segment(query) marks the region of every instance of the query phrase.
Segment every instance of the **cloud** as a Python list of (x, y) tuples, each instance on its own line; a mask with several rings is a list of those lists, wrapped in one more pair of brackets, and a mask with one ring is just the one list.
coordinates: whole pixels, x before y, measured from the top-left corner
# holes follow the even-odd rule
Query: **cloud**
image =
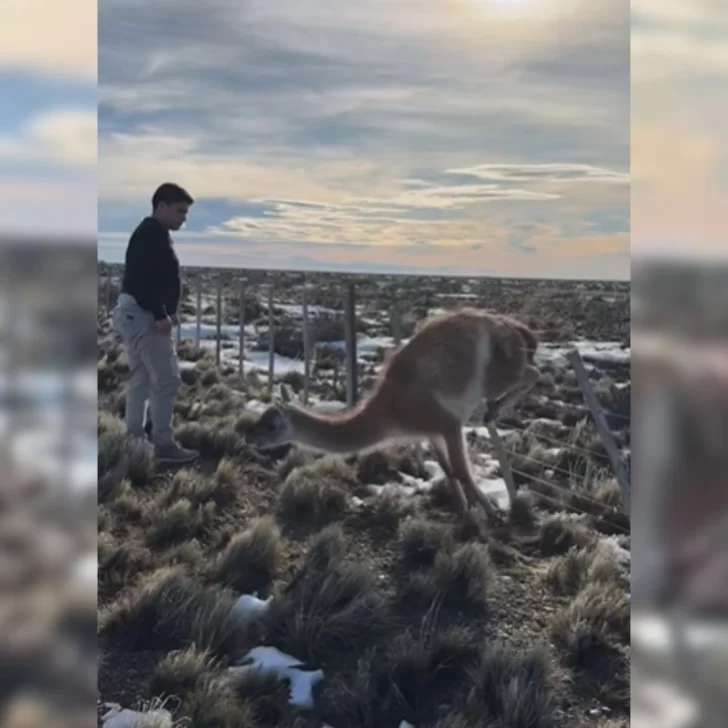
[(324, 201), (341, 199), (341, 189), (327, 181), (368, 173), (366, 165), (354, 160), (338, 160), (311, 170), (293, 167), (282, 161), (257, 159), (252, 155), (246, 155), (233, 147), (221, 148), (214, 152), (206, 151), (204, 138), (198, 140), (192, 132), (187, 135), (164, 134), (159, 130), (142, 128), (136, 133), (112, 133), (99, 135), (99, 195), (104, 200), (147, 200), (156, 186), (163, 180), (174, 180), (190, 189), (195, 199), (216, 198), (244, 201), (259, 195), (296, 197), (305, 192)]
[(252, 2), (213, 0), (205, 3), (127, 0), (106, 0), (99, 7), (99, 161), (100, 227), (107, 233), (132, 228), (147, 209), (151, 191), (167, 178), (187, 186), (198, 201), (190, 218), (191, 230), (233, 247), (254, 239), (289, 244), (364, 244), (382, 250), (411, 245), (470, 246), (497, 240), (510, 255), (526, 257), (535, 235), (550, 243), (602, 234), (624, 245), (629, 203), (629, 3), (625, 0), (553, 0), (532, 16), (516, 19), (470, 0), (373, 0), (360, 4), (319, 0)]
[(218, 226), (211, 226), (203, 232), (209, 236), (234, 240), (250, 237), (255, 239), (285, 242), (363, 245), (374, 248), (419, 245), (470, 245), (486, 240), (507, 240), (507, 229), (472, 221), (455, 219), (435, 220), (417, 219), (400, 212), (374, 212), (369, 208), (352, 205), (303, 207), (298, 203), (273, 203), (265, 216), (239, 216), (228, 219)]
[(726, 245), (728, 190), (726, 183), (725, 142), (713, 135), (699, 133), (683, 125), (671, 126), (664, 121), (659, 124), (641, 124), (634, 130), (635, 188), (632, 216), (633, 250), (638, 255), (658, 252), (683, 251), (684, 255), (708, 255), (728, 260)]
[(86, 168), (95, 167), (97, 163), (97, 120), (95, 111), (83, 109), (63, 109), (46, 111), (28, 120), (19, 134), (4, 139), (0, 136), (0, 160), (18, 162), (30, 162), (61, 165), (70, 168)]
[[(228, 246), (224, 240), (186, 231), (175, 235), (177, 253), (183, 266), (205, 266), (247, 269), (294, 270), (391, 274), (417, 274), (474, 277), (480, 276), (557, 277), (589, 279), (614, 279), (623, 277), (624, 252), (606, 251), (594, 245), (591, 254), (574, 256), (565, 248), (562, 255), (553, 255), (549, 250), (539, 250), (537, 255), (526, 256), (507, 245), (492, 241), (470, 246), (423, 245), (419, 246), (376, 246), (357, 244), (321, 244), (296, 241), (292, 243), (245, 239)], [(127, 234), (99, 233), (99, 254), (104, 260), (122, 262), (128, 238)], [(593, 240), (571, 240), (574, 249), (583, 250)]]
[[(317, 201), (258, 197), (246, 200), (254, 206), (255, 214), (237, 215), (218, 225), (208, 226), (203, 232), (215, 237), (242, 238), (250, 235), (261, 241), (368, 244), (379, 247), (418, 245), (463, 246), (479, 245), (485, 240), (510, 242), (515, 248), (526, 251), (530, 249), (525, 238), (542, 232), (538, 224), (525, 228), (522, 224), (496, 217), (489, 221), (482, 216), (482, 204), (510, 203), (545, 204), (562, 199), (565, 193), (557, 193), (508, 184), (514, 182), (521, 184), (544, 180), (544, 167), (512, 166), (506, 169), (483, 165), (470, 169), (445, 170), (442, 175), (462, 177), (484, 175), (494, 183), (472, 185), (471, 180), (444, 185), (425, 179), (400, 180), (401, 188), (388, 198), (352, 197), (340, 203), (322, 203)], [(580, 182), (586, 179), (624, 182), (623, 176), (611, 174), (609, 170), (573, 169), (567, 165), (552, 165), (548, 172), (559, 182)], [(548, 238), (553, 246), (558, 245), (558, 239), (551, 228)], [(590, 225), (577, 226), (578, 234), (588, 234)], [(624, 236), (616, 236), (614, 245), (624, 246)], [(539, 245), (548, 237), (543, 234), (540, 241), (533, 240), (531, 245)]]
[(0, 193), (5, 204), (0, 208), (0, 238), (10, 235), (37, 236), (50, 239), (73, 237), (92, 243), (97, 230), (96, 137), (96, 113), (93, 108), (75, 107), (46, 108), (24, 118), (16, 102), (12, 113), (6, 116), (0, 130)]
[(97, 0), (31, 0), (3, 0), (2, 10), (3, 22), (0, 26), (0, 69), (29, 72), (51, 77), (81, 79), (93, 82), (97, 77)]
[(97, 15), (97, 2), (93, 0), (67, 0), (61, 3), (51, 0), (3, 0), (0, 28), (0, 95), (3, 99), (3, 111), (0, 115), (0, 188), (5, 204), (0, 209), (0, 237), (16, 235), (64, 238), (70, 235), (92, 243), (97, 227), (96, 151)]
[(726, 232), (728, 225), (728, 134), (724, 121), (728, 111), (728, 99), (724, 92), (728, 77), (728, 60), (724, 40), (728, 27), (728, 9), (722, 1), (706, 0), (685, 3), (678, 0), (637, 0), (633, 3), (632, 68), (633, 90), (632, 168), (633, 190), (632, 215), (632, 250), (636, 256), (656, 253), (726, 259)]
[(468, 168), (452, 169), (446, 170), (446, 173), (464, 175), (497, 182), (541, 182), (564, 183), (587, 182), (624, 184), (629, 182), (629, 174), (586, 164), (567, 164), (551, 163), (547, 164), (488, 164), (476, 165)]
[(72, 237), (94, 245), (98, 224), (97, 215), (96, 188), (93, 180), (47, 181), (36, 179), (22, 180), (0, 176), (0, 195), (3, 200), (2, 212), (0, 216), (0, 239), (13, 235), (32, 236), (55, 239)]
[(728, 27), (725, 7), (721, 0), (695, 0), (689, 3), (678, 0), (637, 0), (632, 3), (633, 28), (632, 49), (636, 54), (636, 69), (641, 78), (659, 76), (666, 80), (680, 66), (680, 77), (696, 72), (700, 74), (720, 72), (725, 69), (726, 53), (722, 39)]

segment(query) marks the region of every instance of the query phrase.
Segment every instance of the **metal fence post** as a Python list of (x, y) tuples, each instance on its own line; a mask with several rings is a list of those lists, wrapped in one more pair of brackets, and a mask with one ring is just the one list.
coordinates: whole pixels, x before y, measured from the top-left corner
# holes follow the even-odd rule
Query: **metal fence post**
[(238, 369), (239, 373), (239, 377), (242, 381), (244, 374), (244, 337), (245, 315), (245, 300), (244, 296), (245, 288), (244, 281), (241, 279), (239, 283), (239, 335), (238, 339), (239, 347), (239, 364)]
[(344, 321), (346, 353), (347, 387), (347, 406), (350, 408), (354, 406), (357, 400), (357, 361), (356, 328), (355, 289), (355, 284), (349, 283), (347, 286), (347, 294), (345, 300)]
[(302, 321), (303, 343), (304, 369), (304, 384), (302, 400), (304, 404), (308, 403), (310, 383), (310, 370), (311, 348), (308, 309), (308, 284), (304, 282), (302, 297)]
[(202, 306), (202, 273), (198, 272), (196, 279), (196, 333), (195, 337), (196, 343), (196, 349), (199, 354), (201, 344), (201, 328)]
[(222, 314), (222, 274), (219, 272), (217, 279), (217, 289), (216, 312), (216, 363), (219, 369), (221, 361), (221, 336)]
[(268, 375), (268, 390), (271, 396), (273, 392), (275, 369), (275, 341), (274, 318), (273, 307), (274, 289), (274, 285), (270, 283), (268, 290), (268, 298), (269, 350)]
[(592, 388), (589, 378), (578, 351), (574, 349), (567, 353), (567, 359), (573, 368), (587, 405), (594, 420), (597, 430), (606, 450), (616, 478), (621, 490), (626, 513), (630, 515), (630, 482), (622, 463), (620, 455), (613, 436), (604, 416), (602, 409), (597, 397)]

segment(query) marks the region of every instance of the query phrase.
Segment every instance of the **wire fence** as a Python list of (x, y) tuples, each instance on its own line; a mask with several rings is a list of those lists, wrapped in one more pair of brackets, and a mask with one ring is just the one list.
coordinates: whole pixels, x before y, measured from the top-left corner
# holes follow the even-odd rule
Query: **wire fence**
[(529, 431), (529, 436), (534, 439), (543, 441), (554, 447), (562, 448), (566, 447), (573, 452), (586, 459), (601, 461), (607, 464), (609, 463), (609, 458), (607, 454), (594, 450), (587, 450), (586, 447), (582, 447), (568, 442), (568, 440), (561, 440), (548, 436), (537, 430)]
[[(571, 483), (589, 483), (591, 479), (588, 475), (581, 475), (572, 470), (568, 470), (555, 465), (548, 461), (539, 459), (512, 449), (504, 449), (509, 456), (511, 461), (525, 460), (526, 462), (536, 464), (540, 466), (542, 471), (551, 472), (564, 475)], [(531, 474), (527, 474), (527, 477), (531, 477)]]
[[(569, 442), (548, 438), (558, 449), (558, 456), (574, 453), (586, 472), (573, 468), (568, 469), (549, 459), (534, 456), (531, 450), (524, 452), (512, 447), (506, 447), (500, 442), (492, 442), (492, 448), (499, 461), (506, 482), (513, 481), (511, 500), (515, 491), (515, 475), (523, 485), (535, 485), (548, 488), (551, 492), (562, 494), (560, 505), (569, 510), (575, 511), (587, 516), (622, 516), (627, 521), (629, 517), (629, 505), (627, 501), (630, 486), (620, 479), (628, 477), (622, 462), (622, 455), (618, 451), (619, 467), (616, 471), (609, 456), (582, 448)], [(611, 478), (615, 479), (620, 488), (621, 502), (619, 506), (595, 497), (593, 485)], [(536, 465), (536, 472), (528, 472), (523, 468), (530, 464)], [(591, 512), (580, 506), (579, 503), (589, 504), (595, 508)], [(541, 492), (539, 487), (538, 498), (548, 501), (548, 497)], [(615, 524), (615, 528), (624, 532), (629, 532)], [(533, 434), (536, 439), (540, 434)]]
[[(621, 524), (628, 521), (629, 515), (622, 502), (614, 503), (614, 496), (610, 494), (608, 500), (597, 497), (595, 486), (613, 481), (614, 476), (607, 456), (588, 451), (565, 441), (551, 440), (558, 445), (559, 455), (574, 453), (583, 465), (583, 473), (579, 469), (562, 467), (549, 459), (534, 456), (527, 452), (493, 442), (490, 448), (499, 461), (504, 480), (513, 479), (512, 493), (520, 486), (526, 486), (535, 491), (537, 500), (584, 516), (606, 519), (609, 523), (609, 527), (621, 533), (628, 534), (629, 530)], [(523, 433), (521, 431), (519, 443), (523, 443)], [(525, 469), (529, 464), (537, 467)], [(601, 460), (597, 465), (594, 460)]]
[(18, 470), (32, 474), (55, 488), (54, 492), (68, 496), (73, 489), (93, 486), (96, 462), (95, 440), (96, 371), (93, 364), (96, 339), (92, 323), (96, 312), (92, 303), (97, 280), (95, 253), (92, 246), (58, 245), (40, 251), (12, 245), (2, 249), (0, 257), (0, 434), (5, 448)]
[[(245, 277), (226, 282), (219, 274), (212, 283), (214, 294), (206, 293), (202, 273), (191, 274), (183, 270), (184, 289), (194, 294), (195, 306), (187, 309), (177, 330), (178, 346), (191, 339), (197, 352), (206, 347), (214, 350), (216, 365), (236, 371), (241, 379), (252, 372), (265, 379), (269, 395), (273, 395), (276, 379), (287, 378), (293, 371), (302, 378), (302, 401), (308, 404), (312, 382), (330, 372), (333, 388), (338, 390), (345, 381), (346, 407), (353, 407), (359, 396), (359, 382), (367, 375), (375, 375), (379, 358), (384, 351), (404, 340), (401, 312), (394, 295), (385, 327), (387, 333), (364, 342), (371, 355), (368, 362), (360, 359), (362, 341), (357, 335), (358, 311), (356, 282), (345, 281), (343, 295), (331, 296), (339, 301), (340, 308), (311, 305), (313, 288), (304, 277), (300, 305), (277, 302), (275, 296), (276, 286), (273, 282), (255, 287), (257, 294), (251, 299), (247, 294)], [(629, 475), (608, 420), (620, 422), (627, 430), (631, 424), (630, 416), (611, 410), (605, 413), (592, 387), (588, 372), (577, 349), (567, 352), (567, 365), (577, 382), (582, 395), (582, 403), (562, 403), (573, 411), (577, 406), (581, 421), (591, 418), (601, 448), (588, 448), (570, 440), (571, 434), (559, 439), (531, 426), (523, 432), (533, 440), (573, 454), (591, 467), (597, 463), (617, 480), (622, 496), (622, 509), (611, 508), (623, 515), (629, 514)], [(608, 512), (611, 507), (591, 496), (586, 477), (555, 462), (537, 460), (532, 454), (504, 447), (491, 428), (491, 440), (512, 500), (516, 493), (515, 476), (524, 484), (532, 483), (549, 488), (555, 493), (570, 493), (577, 499)], [(302, 353), (302, 357), (284, 357), (276, 353), (277, 336), (289, 336), (289, 332), (276, 331), (275, 310), (300, 318), (300, 330), (293, 335), (301, 342), (290, 347)], [(315, 340), (321, 320), (336, 322), (328, 328), (340, 331), (341, 339), (333, 338), (330, 330), (324, 340)], [(102, 293), (107, 316), (114, 304), (113, 281), (108, 279)], [(564, 508), (593, 516), (577, 504), (563, 499), (561, 504)], [(521, 466), (524, 462), (538, 465), (537, 474), (526, 472)], [(252, 307), (256, 315), (245, 316)], [(190, 327), (190, 315), (195, 325)]]

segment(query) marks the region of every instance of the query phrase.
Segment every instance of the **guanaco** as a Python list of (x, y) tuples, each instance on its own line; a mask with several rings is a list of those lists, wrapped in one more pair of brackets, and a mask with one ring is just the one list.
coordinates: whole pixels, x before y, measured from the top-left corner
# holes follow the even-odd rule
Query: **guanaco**
[(458, 510), (464, 514), (471, 507), (481, 507), (489, 519), (496, 515), (495, 506), (477, 486), (472, 477), (463, 427), (484, 400), (488, 403), (484, 421), (493, 421), (506, 407), (512, 407), (539, 380), (539, 371), (533, 363), (538, 341), (534, 332), (517, 319), (472, 308), (464, 308), (436, 315), (423, 321), (409, 340), (386, 358), (373, 390), (357, 406), (344, 413), (321, 414), (289, 401), (275, 400), (246, 432), (246, 443), (263, 450), (294, 443), (305, 449), (331, 454), (354, 454), (373, 450), (388, 442), (429, 440), (435, 457), (455, 498)]

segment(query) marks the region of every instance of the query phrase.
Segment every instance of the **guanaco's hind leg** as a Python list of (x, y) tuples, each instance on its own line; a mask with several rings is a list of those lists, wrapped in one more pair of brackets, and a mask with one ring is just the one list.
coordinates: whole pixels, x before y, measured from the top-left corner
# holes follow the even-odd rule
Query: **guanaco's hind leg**
[(464, 491), (470, 505), (482, 508), (488, 518), (492, 520), (496, 515), (496, 509), (487, 496), (482, 493), (473, 479), (470, 468), (465, 441), (461, 428), (445, 437), (449, 461), (453, 475), (461, 482)]
[(535, 366), (529, 365), (524, 370), (523, 374), (516, 387), (506, 392), (494, 400), (488, 402), (488, 406), (484, 418), (484, 422), (490, 422), (494, 420), (508, 407), (512, 406), (526, 394), (538, 381), (540, 377), (540, 372)]
[(466, 513), (468, 509), (468, 500), (461, 485), (454, 476), (447, 456), (445, 442), (442, 437), (433, 436), (429, 438), (436, 459), (445, 476), (447, 486), (454, 496), (456, 501), (456, 506), (461, 513)]
[[(440, 403), (432, 393), (418, 387), (413, 391), (406, 388), (398, 390), (394, 403), (394, 413), (402, 431), (418, 431), (430, 439), (436, 458), (446, 477), (447, 483), (456, 499), (458, 507), (463, 514), (467, 513), (469, 504), (476, 505), (480, 504), (484, 509), (494, 509), (490, 503), (484, 504), (478, 496), (482, 496), (475, 486), (470, 475), (462, 440), (462, 426), (459, 420)], [(459, 446), (460, 450), (459, 460), (456, 450)], [(453, 433), (451, 437), (442, 433)]]

